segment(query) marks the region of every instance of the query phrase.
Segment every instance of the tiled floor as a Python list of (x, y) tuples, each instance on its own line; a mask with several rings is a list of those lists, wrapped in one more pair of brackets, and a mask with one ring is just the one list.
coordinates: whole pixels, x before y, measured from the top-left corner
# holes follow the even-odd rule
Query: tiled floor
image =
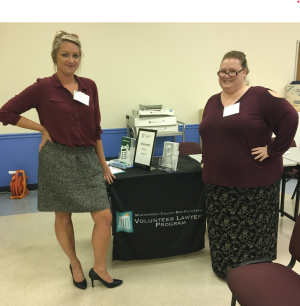
[[(10, 193), (0, 194), (0, 275), (1, 279), (0, 290), (0, 305), (7, 306), (50, 306), (63, 305), (67, 306), (88, 305), (106, 306), (115, 305), (125, 306), (140, 305), (186, 305), (217, 306), (230, 305), (231, 295), (225, 281), (218, 278), (211, 269), (208, 243), (206, 238), (206, 246), (204, 250), (191, 254), (159, 259), (140, 261), (112, 261), (110, 255), (112, 251), (112, 243), (110, 244), (107, 264), (112, 277), (123, 279), (125, 283), (114, 289), (108, 289), (98, 282), (92, 287), (88, 278), (88, 288), (84, 291), (78, 289), (73, 286), (67, 257), (63, 253), (55, 238), (54, 231), (54, 214), (37, 212), (36, 206), (37, 192), (31, 192), (27, 197), (21, 200), (9, 200)], [(93, 252), (91, 242), (91, 234), (93, 223), (89, 214), (73, 214), (77, 248), (77, 252), (83, 266), (86, 278), (93, 263)], [(278, 241), (278, 257), (276, 261), (287, 265), (290, 259), (288, 246), (294, 222), (285, 217), (280, 217)], [(292, 214), (294, 209), (294, 202), (286, 194), (286, 211)], [(300, 264), (296, 263), (294, 270), (300, 274)], [(292, 186), (286, 190), (289, 194), (294, 190)]]
[(7, 192), (5, 193), (0, 194), (0, 216), (4, 216), (13, 215), (24, 214), (40, 212), (37, 209), (37, 198), (38, 194), (37, 191), (30, 191), (30, 193), (25, 198), (21, 199), (10, 199), (11, 194)]

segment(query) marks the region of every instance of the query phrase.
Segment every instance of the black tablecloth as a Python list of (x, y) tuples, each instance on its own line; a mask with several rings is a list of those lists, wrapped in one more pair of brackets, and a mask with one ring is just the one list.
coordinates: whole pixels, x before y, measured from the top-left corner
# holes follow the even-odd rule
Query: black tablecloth
[[(110, 185), (109, 191), (112, 203), (113, 225), (114, 238), (113, 243), (113, 260), (149, 259), (183, 254), (198, 251), (204, 248), (204, 238), (206, 223), (204, 189), (200, 164), (188, 156), (179, 156), (177, 171), (172, 173), (158, 170), (147, 170), (136, 168), (127, 169), (125, 173), (117, 174), (115, 182)], [(158, 159), (154, 159), (153, 167), (157, 167)]]

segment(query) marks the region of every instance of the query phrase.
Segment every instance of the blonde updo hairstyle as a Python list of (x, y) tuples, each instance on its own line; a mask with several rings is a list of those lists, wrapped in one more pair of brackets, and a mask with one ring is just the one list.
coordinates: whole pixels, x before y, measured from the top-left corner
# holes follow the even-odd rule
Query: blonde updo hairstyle
[(81, 43), (77, 34), (72, 34), (62, 31), (57, 31), (54, 38), (52, 45), (52, 47), (51, 56), (54, 64), (54, 68), (56, 72), (57, 58), (57, 54), (59, 50), (62, 43), (65, 42), (69, 42), (73, 43), (77, 45), (79, 49), (79, 54), (80, 62), (79, 67), (80, 69), (81, 60), (83, 53), (81, 47)]
[[(247, 61), (246, 56), (243, 52), (239, 51), (229, 51), (231, 52), (227, 52), (223, 57), (222, 61), (226, 59), (228, 59), (232, 58), (240, 60), (241, 65), (243, 69), (247, 69), (247, 75), (249, 74), (250, 70), (249, 70)], [(246, 85), (249, 85), (249, 81), (245, 78), (245, 80), (244, 80)]]

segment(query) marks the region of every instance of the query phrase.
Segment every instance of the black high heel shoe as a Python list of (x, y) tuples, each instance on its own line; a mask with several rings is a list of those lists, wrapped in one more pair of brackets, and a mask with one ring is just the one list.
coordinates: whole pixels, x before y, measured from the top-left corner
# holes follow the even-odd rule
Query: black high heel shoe
[(85, 278), (84, 280), (80, 282), (76, 282), (74, 279), (71, 265), (70, 263), (70, 269), (72, 276), (74, 285), (79, 288), (82, 289), (86, 289), (87, 287), (87, 282)]
[(107, 288), (113, 288), (118, 286), (122, 284), (123, 280), (113, 279), (113, 282), (109, 283), (108, 283), (101, 278), (92, 268), (89, 272), (89, 276), (91, 279), (92, 283), (92, 287), (94, 287), (94, 280), (98, 280), (104, 284)]

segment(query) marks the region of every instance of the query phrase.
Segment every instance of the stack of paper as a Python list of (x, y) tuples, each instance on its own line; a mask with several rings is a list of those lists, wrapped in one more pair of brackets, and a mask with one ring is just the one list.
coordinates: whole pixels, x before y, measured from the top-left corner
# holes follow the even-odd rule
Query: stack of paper
[(157, 105), (153, 105), (139, 104), (139, 108), (142, 109), (146, 110), (151, 109), (161, 109), (163, 105), (159, 104)]

